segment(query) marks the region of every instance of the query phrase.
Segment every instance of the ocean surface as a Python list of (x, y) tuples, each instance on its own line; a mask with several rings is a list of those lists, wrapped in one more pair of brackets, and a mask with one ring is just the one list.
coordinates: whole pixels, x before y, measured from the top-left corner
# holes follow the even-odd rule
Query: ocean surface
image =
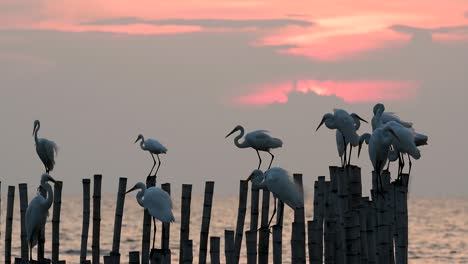
[[(422, 198), (410, 197), (409, 204), (409, 253), (410, 263), (468, 263), (468, 198)], [(60, 259), (72, 263), (79, 263), (81, 230), (82, 226), (82, 202), (81, 197), (70, 197), (63, 199), (62, 204), (60, 243)], [(128, 262), (128, 251), (140, 251), (143, 211), (136, 202), (133, 195), (126, 200), (123, 221), (120, 251), (122, 255), (122, 263)], [(218, 198), (215, 193), (212, 212), (212, 216), (209, 236), (224, 236), (224, 229), (235, 230), (238, 202), (237, 197), (227, 198)], [(101, 255), (108, 254), (112, 246), (112, 237), (115, 209), (115, 195), (103, 196), (102, 207), (101, 236)], [(191, 214), (190, 237), (193, 241), (194, 251), (194, 263), (198, 263), (198, 251), (203, 201), (202, 197), (193, 197), (191, 205)], [(180, 210), (180, 198), (174, 199), (174, 212), (177, 222), (171, 226), (171, 238), (170, 245), (172, 252), (172, 261), (178, 261)], [(285, 211), (285, 216), (283, 236), (283, 263), (290, 263), (290, 241), (292, 212), (288, 207)], [(16, 196), (14, 216), (12, 256), (20, 256), (19, 203), (18, 196)], [(5, 195), (2, 199), (1, 221), (0, 262), (3, 262), (6, 202)], [(51, 225), (52, 209), (46, 228), (46, 257), (50, 258), (51, 240)], [(306, 216), (308, 220), (312, 218), (312, 198), (308, 197), (306, 203)], [(241, 263), (246, 263), (245, 241), (243, 241)], [(91, 235), (88, 240), (88, 259), (91, 259)], [(221, 239), (221, 258), (224, 263), (224, 239)], [(161, 225), (158, 223), (157, 245), (160, 245), (160, 235)], [(248, 227), (249, 217), (249, 208), (248, 208), (245, 226)], [(91, 218), (90, 231), (92, 230), (92, 218)]]

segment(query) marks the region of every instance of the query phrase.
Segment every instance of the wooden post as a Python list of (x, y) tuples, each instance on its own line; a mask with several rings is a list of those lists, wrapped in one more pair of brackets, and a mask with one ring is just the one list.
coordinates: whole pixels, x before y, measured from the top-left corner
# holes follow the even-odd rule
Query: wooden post
[(84, 263), (86, 261), (87, 253), (87, 244), (89, 228), (90, 212), (90, 179), (84, 179), (82, 180), (83, 190), (83, 213), (82, 228), (81, 241), (80, 260), (80, 264)]
[(322, 243), (323, 237), (322, 235), (323, 231), (323, 227), (318, 219), (314, 219), (313, 221), (308, 221), (308, 239), (309, 259), (309, 263), (312, 264), (321, 264), (323, 259), (323, 248), (319, 245), (323, 245), (323, 241)]
[(236, 229), (234, 245), (234, 256), (233, 260), (235, 264), (238, 264), (239, 260), (242, 242), (244, 230), (245, 217), (246, 213), (247, 205), (248, 185), (248, 181), (242, 180), (240, 181), (239, 194), (239, 198), (238, 213)]
[[(256, 264), (257, 262), (257, 236), (259, 209), (259, 189), (252, 184), (251, 187), (251, 202), (250, 221), (250, 231), (254, 233), (254, 234), (249, 233), (250, 241), (247, 237), (245, 238), (249, 241), (246, 242), (249, 243), (255, 247), (255, 249), (250, 249), (251, 254), (255, 254), (256, 255), (252, 258), (251, 258), (249, 263)], [(249, 252), (249, 247), (247, 244), (247, 249)], [(248, 257), (248, 262), (249, 260), (249, 255)]]
[(183, 263), (185, 264), (189, 264), (193, 263), (193, 244), (192, 240), (186, 240), (184, 241), (183, 258)]
[[(381, 264), (385, 264), (390, 263), (390, 256), (389, 252), (390, 242), (389, 240), (391, 237), (389, 222), (386, 203), (386, 198), (389, 194), (389, 189), (390, 177), (389, 173), (384, 171), (381, 176), (383, 188), (380, 193), (374, 193), (374, 199), (377, 212), (376, 226), (377, 254), (377, 263)], [(373, 173), (373, 178), (377, 178), (374, 171)]]
[(20, 183), (19, 186), (20, 205), (21, 227), (21, 233), (20, 231), (21, 239), (21, 258), (24, 260), (29, 260), (28, 244), (27, 239), (27, 233), (25, 225), (25, 215), (28, 205), (28, 201), (27, 184), (25, 183)]
[[(305, 240), (305, 218), (304, 207), (300, 208), (296, 208), (294, 211), (294, 221), (292, 225), (292, 231), (293, 229), (292, 235), (291, 242), (292, 250), (291, 248), (292, 259), (292, 263), (306, 263)], [(304, 202), (303, 191), (303, 185), (302, 174), (293, 174), (294, 180), (299, 187), (302, 199), (302, 202)]]
[(121, 177), (119, 179), (116, 207), (115, 211), (114, 226), (113, 238), (112, 249), (110, 253), (110, 258), (112, 262), (117, 264), (120, 263), (120, 245), (121, 231), (123, 214), (125, 201), (125, 195), (127, 182), (127, 178)]
[(395, 197), (396, 221), (395, 223), (397, 236), (396, 237), (395, 253), (396, 263), (408, 264), (408, 221), (407, 198), (409, 174), (403, 174), (401, 177), (401, 183), (395, 187)]
[(63, 184), (62, 181), (56, 181), (54, 185), (53, 215), (52, 220), (52, 263), (58, 263), (59, 261), (59, 252), (60, 242), (59, 238), (60, 228), (60, 222), (61, 204), (62, 188)]
[(212, 204), (214, 188), (214, 181), (207, 181), (205, 184), (204, 202), (203, 207), (202, 222), (200, 234), (200, 238), (199, 259), (199, 264), (206, 264), (207, 250), (208, 240), (209, 234), (209, 230), (211, 215)]
[(257, 233), (256, 231), (249, 230), (245, 232), (246, 240), (247, 260), (247, 264), (251, 264), (256, 263), (257, 251), (256, 253), (257, 248), (256, 241), (257, 241), (256, 237)]
[(361, 172), (361, 168), (356, 166), (350, 166), (346, 167), (346, 173), (348, 189), (349, 208), (354, 209), (358, 207), (361, 203), (362, 191)]
[(336, 227), (335, 240), (335, 261), (338, 263), (346, 263), (346, 251), (345, 236), (344, 213), (348, 206), (348, 193), (347, 182), (344, 168), (331, 166), (329, 167), (332, 184), (332, 194), (334, 205), (336, 212), (335, 216), (336, 222), (335, 229)]
[[(143, 264), (147, 264), (149, 263), (150, 255), (150, 246), (151, 232), (152, 218), (151, 216), (145, 208), (144, 213), (143, 221), (142, 236), (141, 263)], [(156, 176), (148, 176), (146, 180), (146, 186), (147, 188), (154, 187), (156, 184)]]
[(325, 263), (328, 264), (332, 264), (336, 263), (336, 248), (335, 243), (336, 245), (336, 220), (334, 219), (328, 219), (328, 217), (325, 221), (324, 235), (325, 247), (324, 249), (325, 253)]
[(361, 199), (361, 203), (358, 209), (359, 210), (360, 232), (360, 243), (361, 263), (366, 264), (369, 262), (368, 243), (368, 235), (367, 216), (369, 212), (368, 208), (369, 202), (369, 197), (364, 197)]
[(281, 264), (282, 262), (282, 226), (277, 224), (273, 226), (273, 263), (276, 264)]
[(140, 260), (139, 251), (132, 251), (130, 252), (129, 253), (129, 264), (138, 264), (140, 263), (139, 258)]
[(361, 263), (360, 250), (360, 239), (359, 212), (355, 210), (350, 210), (345, 213), (345, 224), (346, 246), (346, 259), (347, 263), (352, 264), (357, 264)]
[(182, 187), (182, 197), (181, 214), (180, 237), (180, 246), (179, 259), (180, 263), (182, 263), (183, 257), (184, 242), (189, 239), (190, 215), (191, 197), (192, 189), (192, 185), (187, 184), (183, 184)]
[(8, 186), (7, 203), (6, 221), (5, 242), (5, 264), (10, 264), (11, 262), (11, 252), (12, 232), (13, 214), (14, 204), (15, 190), (15, 186)]
[[(313, 241), (314, 245), (312, 249), (311, 249), (309, 244), (309, 260), (314, 262), (323, 263), (323, 235), (324, 230), (323, 225), (324, 225), (325, 209), (325, 203), (326, 205), (325, 197), (326, 187), (325, 176), (319, 176), (317, 181), (315, 181), (314, 186), (314, 221), (318, 222), (311, 224), (310, 229), (308, 223), (309, 237), (309, 242)], [(315, 250), (314, 254), (317, 256), (314, 256), (313, 257), (310, 250)], [(311, 233), (309, 232), (313, 232), (314, 239), (310, 237)], [(319, 252), (321, 253), (317, 255), (315, 254)]]
[[(268, 255), (269, 249), (269, 230), (264, 228), (259, 229), (258, 256), (258, 263), (261, 264), (265, 264), (269, 263), (268, 261), (269, 253)], [(266, 189), (262, 190), (262, 210), (261, 223), (261, 227), (265, 227), (268, 225), (269, 217), (270, 192)]]
[(93, 204), (93, 226), (92, 249), (92, 264), (100, 264), (100, 233), (101, 211), (101, 189), (102, 175), (98, 175), (94, 175)]
[[(162, 225), (161, 250), (163, 255), (164, 261), (165, 264), (170, 264), (171, 262), (170, 238), (170, 223), (162, 223)], [(170, 183), (166, 183), (161, 185), (161, 188), (165, 191), (170, 195), (171, 193), (171, 187)]]
[(211, 264), (220, 264), (220, 237), (210, 237), (210, 256)]
[[(367, 230), (368, 255), (368, 263), (371, 264), (376, 264), (377, 262), (377, 252), (376, 248), (377, 244), (376, 233), (377, 233), (376, 228), (376, 223), (377, 213), (375, 205), (375, 201), (369, 201), (368, 204), (368, 209), (366, 222)], [(371, 191), (372, 194), (375, 191)], [(375, 195), (372, 196), (375, 197)]]
[(234, 255), (233, 257), (234, 251), (234, 231), (230, 230), (225, 230), (225, 252), (226, 264), (231, 264), (233, 263)]

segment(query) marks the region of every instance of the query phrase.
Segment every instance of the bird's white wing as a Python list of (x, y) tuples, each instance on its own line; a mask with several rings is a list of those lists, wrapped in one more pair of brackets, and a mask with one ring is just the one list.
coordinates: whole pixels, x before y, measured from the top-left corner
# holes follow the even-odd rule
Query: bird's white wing
[(164, 146), (158, 141), (154, 139), (146, 139), (144, 145), (145, 143), (146, 148), (150, 150), (151, 152), (158, 153), (167, 153), (167, 148)]
[(268, 190), (274, 194), (276, 198), (277, 198), (289, 206), (293, 209), (299, 208), (303, 207), (303, 202), (300, 191), (299, 187), (295, 184), (287, 171), (281, 168), (276, 167), (270, 169), (265, 172), (265, 179)]
[(280, 139), (271, 137), (266, 130), (258, 130), (251, 132), (246, 135), (245, 138), (249, 145), (256, 149), (262, 149), (266, 150), (266, 149), (282, 147), (283, 142)]
[(338, 129), (344, 136), (347, 142), (351, 143), (354, 147), (355, 146), (359, 143), (359, 137), (356, 132), (355, 124), (354, 120), (345, 110), (339, 109), (335, 109), (335, 115), (334, 113), (335, 119), (335, 123)]
[(149, 212), (152, 216), (161, 221), (167, 223), (175, 221), (172, 211), (173, 205), (169, 194), (165, 191), (158, 187), (151, 187), (146, 190), (144, 196), (144, 206)]
[(48, 167), (52, 170), (55, 164), (55, 156), (58, 151), (58, 147), (56, 143), (53, 141), (44, 138), (40, 138), (39, 140), (38, 138), (38, 143), (36, 146), (36, 150), (42, 162)]
[(394, 112), (384, 112), (381, 117), (381, 121), (384, 125), (385, 124), (391, 121), (394, 121), (404, 126), (404, 127), (411, 128), (413, 125), (413, 123), (404, 121), (399, 118)]

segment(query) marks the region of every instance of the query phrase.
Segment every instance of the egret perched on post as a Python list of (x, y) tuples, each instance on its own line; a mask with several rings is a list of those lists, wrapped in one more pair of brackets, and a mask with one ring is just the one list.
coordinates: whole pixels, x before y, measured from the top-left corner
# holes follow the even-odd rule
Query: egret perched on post
[[(345, 140), (342, 133), (337, 128), (336, 133), (336, 138), (337, 150), (341, 160), (342, 166), (343, 167), (346, 165), (343, 156), (348, 144)], [(361, 123), (360, 121), (367, 123), (367, 121), (363, 119), (358, 115), (356, 113), (352, 113), (350, 116), (353, 118), (356, 131), (360, 129)], [(352, 148), (353, 147), (351, 144), (350, 148), (350, 152), (348, 160), (348, 165), (350, 165), (351, 156)], [(353, 145), (356, 146), (358, 145)]]
[(45, 138), (38, 138), (38, 132), (40, 128), (40, 124), (39, 120), (35, 120), (34, 122), (33, 135), (35, 140), (36, 150), (36, 151), (38, 155), (45, 167), (46, 171), (46, 173), (48, 173), (53, 170), (55, 163), (55, 155), (57, 154), (58, 148), (57, 144), (53, 141), (49, 140)]
[(241, 144), (239, 141), (244, 135), (245, 132), (243, 126), (237, 125), (226, 137), (226, 138), (237, 131), (240, 131), (240, 134), (234, 138), (235, 145), (239, 148), (252, 148), (256, 150), (259, 161), (258, 170), (262, 162), (262, 160), (260, 156), (259, 151), (263, 151), (269, 153), (271, 156), (271, 160), (268, 169), (271, 167), (274, 157), (270, 150), (277, 148), (282, 147), (283, 143), (280, 139), (274, 138), (269, 135), (267, 130), (258, 130), (247, 133), (244, 138), (244, 140)]
[(374, 106), (373, 111), (374, 115), (371, 121), (372, 129), (373, 130), (374, 130), (378, 127), (387, 123), (391, 121), (394, 121), (400, 124), (405, 127), (410, 128), (413, 126), (413, 123), (404, 121), (399, 118), (395, 113), (391, 112), (385, 112), (385, 106), (381, 103), (379, 103)]
[(256, 184), (258, 188), (265, 188), (273, 194), (274, 200), (274, 210), (272, 215), (269, 221), (267, 228), (269, 227), (273, 218), (276, 213), (276, 199), (278, 199), (287, 205), (294, 210), (300, 208), (304, 206), (302, 197), (298, 186), (294, 183), (289, 174), (285, 169), (277, 167), (269, 169), (264, 173), (258, 169), (253, 171), (247, 179), (247, 181), (251, 181)]
[(139, 205), (145, 209), (147, 209), (149, 213), (153, 218), (154, 231), (153, 232), (153, 247), (154, 249), (156, 230), (156, 224), (155, 219), (156, 219), (164, 223), (174, 222), (175, 220), (172, 210), (173, 209), (171, 198), (167, 192), (158, 187), (151, 187), (147, 189), (145, 183), (139, 182), (126, 192), (126, 194), (138, 189), (141, 190), (137, 193), (136, 198)]
[[(341, 165), (346, 164), (347, 158), (347, 153), (346, 155), (347, 148), (347, 144), (344, 144), (345, 142), (350, 144), (350, 154), (351, 156), (352, 146), (357, 146), (359, 143), (359, 137), (356, 132), (355, 121), (351, 115), (346, 111), (342, 109), (334, 109), (334, 113), (328, 113), (324, 115), (321, 121), (316, 130), (317, 131), (324, 123), (328, 129), (337, 129), (341, 133), (343, 138), (344, 152), (344, 163)], [(356, 114), (355, 113), (356, 118), (362, 121), (367, 122)]]
[(155, 173), (154, 176), (156, 176), (158, 171), (161, 164), (160, 157), (159, 159), (159, 154), (166, 154), (167, 152), (167, 148), (163, 146), (160, 142), (154, 139), (147, 139), (145, 140), (142, 134), (139, 134), (135, 142), (136, 143), (140, 140), (141, 140), (140, 145), (141, 149), (149, 152), (154, 162), (154, 163), (150, 171), (148, 176), (151, 176), (151, 172), (152, 172), (156, 164), (156, 161), (154, 157), (154, 153), (156, 155), (159, 163)]
[(29, 246), (30, 259), (32, 262), (32, 251), (33, 247), (37, 244), (42, 228), (45, 226), (48, 215), (48, 210), (51, 206), (53, 201), (53, 192), (52, 188), (48, 183), (48, 181), (56, 182), (49, 174), (45, 173), (41, 175), (40, 188), (43, 188), (47, 193), (47, 198), (43, 197), (39, 192), (36, 197), (32, 199), (27, 208), (25, 216), (25, 222), (27, 234), (27, 239)]

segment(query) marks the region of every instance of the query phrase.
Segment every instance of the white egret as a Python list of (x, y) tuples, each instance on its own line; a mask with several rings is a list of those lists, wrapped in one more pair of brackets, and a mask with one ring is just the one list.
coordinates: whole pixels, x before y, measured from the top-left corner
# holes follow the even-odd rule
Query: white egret
[(38, 132), (40, 128), (40, 124), (39, 120), (35, 120), (34, 123), (33, 135), (35, 140), (36, 150), (36, 151), (38, 155), (45, 167), (46, 171), (46, 173), (48, 173), (53, 170), (55, 163), (55, 155), (57, 154), (58, 148), (57, 144), (53, 141), (49, 140), (45, 138), (38, 138)]
[(267, 228), (269, 227), (273, 218), (276, 213), (276, 199), (278, 199), (287, 205), (294, 210), (303, 207), (303, 200), (298, 187), (294, 182), (289, 174), (285, 169), (277, 167), (269, 169), (264, 173), (258, 169), (253, 171), (247, 179), (249, 181), (256, 183), (257, 187), (261, 188), (265, 188), (273, 194), (274, 200), (274, 209), (273, 214), (270, 219)]
[[(317, 131), (324, 123), (328, 129), (335, 129), (339, 130), (343, 137), (343, 142), (346, 142), (350, 144), (350, 153), (353, 146), (357, 146), (359, 143), (359, 137), (356, 132), (355, 121), (351, 115), (346, 111), (342, 109), (334, 109), (334, 113), (328, 113), (324, 115), (321, 121), (316, 130)], [(344, 146), (344, 164), (346, 164), (347, 156), (346, 152), (347, 148), (347, 144), (343, 144)], [(356, 114), (359, 120), (366, 121), (361, 118)]]
[(48, 183), (48, 181), (56, 182), (49, 174), (45, 173), (41, 175), (40, 188), (43, 188), (47, 193), (47, 198), (43, 197), (39, 192), (36, 197), (32, 199), (27, 208), (25, 216), (25, 222), (27, 235), (27, 239), (29, 246), (30, 259), (32, 262), (32, 249), (37, 243), (42, 230), (46, 223), (48, 215), (48, 210), (51, 206), (53, 201), (53, 194), (52, 187)]
[[(343, 156), (347, 147), (347, 141), (346, 143), (343, 134), (339, 131), (341, 130), (336, 129), (336, 138), (337, 150), (341, 160), (342, 166), (343, 168), (346, 164), (343, 158)], [(367, 121), (363, 119), (358, 115), (356, 113), (352, 113), (350, 116), (353, 118), (356, 131), (359, 130), (359, 129), (361, 125), (361, 121), (367, 123)], [(348, 165), (350, 165), (351, 156), (352, 148), (354, 146), (350, 146), (350, 152), (348, 160)]]
[(156, 224), (155, 219), (156, 219), (164, 223), (174, 222), (175, 220), (172, 210), (173, 207), (170, 195), (165, 191), (158, 187), (154, 187), (146, 188), (146, 184), (139, 182), (126, 192), (126, 194), (138, 189), (141, 190), (137, 193), (136, 198), (139, 205), (148, 211), (148, 212), (153, 218), (154, 231), (153, 232), (153, 247), (154, 249), (156, 230)]
[(156, 165), (156, 161), (154, 157), (154, 153), (156, 155), (159, 163), (155, 173), (154, 176), (156, 176), (158, 171), (161, 164), (161, 161), (159, 157), (159, 154), (166, 154), (167, 152), (167, 148), (163, 146), (160, 142), (154, 139), (147, 139), (145, 140), (142, 134), (139, 134), (135, 142), (136, 143), (140, 140), (141, 140), (140, 145), (141, 149), (149, 152), (154, 162), (148, 176), (151, 176), (151, 173)]
[(387, 123), (391, 121), (394, 121), (400, 124), (405, 127), (410, 128), (413, 126), (413, 123), (404, 121), (399, 118), (395, 113), (391, 112), (385, 112), (385, 106), (381, 103), (379, 103), (374, 106), (373, 111), (374, 115), (371, 121), (372, 130), (374, 130), (378, 127)]
[(280, 139), (274, 138), (269, 135), (267, 130), (257, 130), (246, 134), (242, 143), (238, 141), (243, 137), (245, 132), (243, 126), (237, 125), (226, 137), (226, 138), (237, 131), (240, 131), (240, 134), (234, 138), (235, 145), (239, 148), (252, 148), (256, 150), (259, 161), (258, 170), (262, 162), (262, 160), (260, 156), (259, 151), (263, 151), (269, 153), (271, 156), (271, 160), (268, 169), (271, 167), (274, 157), (270, 150), (277, 148), (282, 147), (283, 143)]

